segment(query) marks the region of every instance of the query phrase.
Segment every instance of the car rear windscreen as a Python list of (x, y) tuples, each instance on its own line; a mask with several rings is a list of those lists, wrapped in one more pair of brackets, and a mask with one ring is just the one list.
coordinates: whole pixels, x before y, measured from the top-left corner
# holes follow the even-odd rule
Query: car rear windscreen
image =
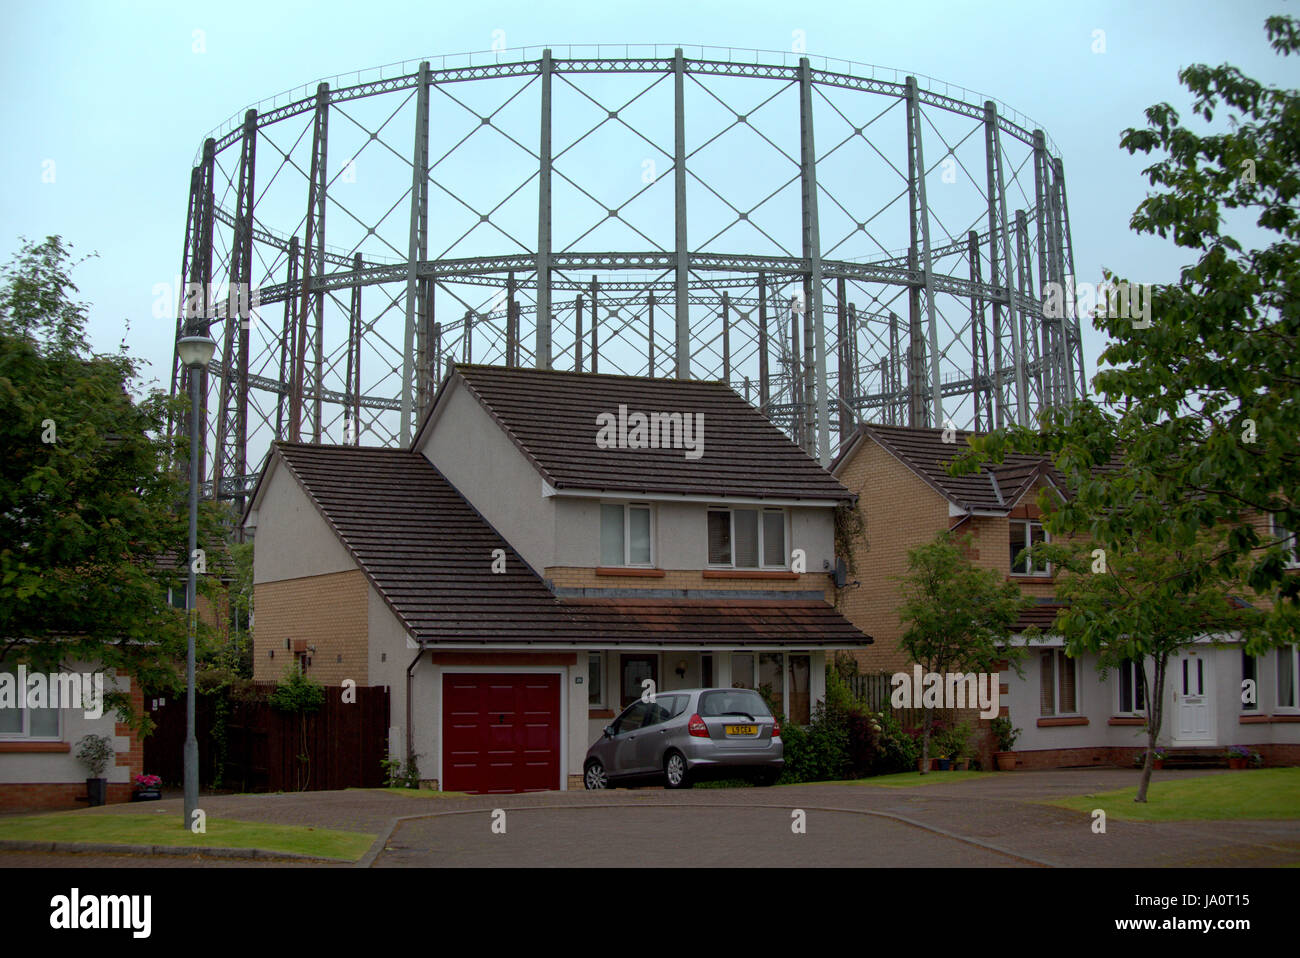
[(745, 713), (755, 716), (771, 717), (771, 712), (759, 694), (752, 690), (742, 689), (714, 690), (703, 693), (700, 698), (699, 712), (702, 717), (721, 716), (733, 713)]

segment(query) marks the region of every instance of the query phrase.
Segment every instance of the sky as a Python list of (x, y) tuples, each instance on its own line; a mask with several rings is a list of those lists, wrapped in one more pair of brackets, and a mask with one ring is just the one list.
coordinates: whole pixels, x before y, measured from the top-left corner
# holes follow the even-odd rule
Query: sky
[[(74, 273), (82, 298), (92, 304), (91, 344), (112, 351), (125, 336), (129, 351), (151, 362), (150, 375), (167, 385), (175, 320), (153, 317), (154, 287), (171, 281), (179, 266), (191, 166), (207, 133), (258, 100), (333, 75), (401, 60), (487, 49), (503, 40), (508, 47), (589, 43), (683, 43), (788, 51), (797, 36), (810, 53), (897, 68), (949, 81), (994, 98), (1041, 123), (1064, 158), (1077, 276), (1096, 279), (1106, 266), (1141, 282), (1170, 281), (1190, 259), (1169, 242), (1132, 233), (1128, 219), (1147, 191), (1141, 156), (1131, 157), (1117, 146), (1122, 129), (1142, 124), (1145, 107), (1166, 100), (1185, 113), (1190, 100), (1177, 81), (1177, 70), (1194, 62), (1231, 63), (1266, 83), (1295, 86), (1300, 70), (1268, 49), (1263, 19), (1291, 8), (1280, 2), (1000, 3), (912, 2), (654, 2), (403, 3), (387, 1), (332, 3), (230, 0), (219, 4), (93, 2), (9, 3), (0, 44), (0, 78), (10, 95), (0, 100), (0, 259), (7, 260), (23, 237), (60, 234), (80, 252), (98, 252)], [(1090, 376), (1103, 343), (1085, 327), (1085, 364)]]

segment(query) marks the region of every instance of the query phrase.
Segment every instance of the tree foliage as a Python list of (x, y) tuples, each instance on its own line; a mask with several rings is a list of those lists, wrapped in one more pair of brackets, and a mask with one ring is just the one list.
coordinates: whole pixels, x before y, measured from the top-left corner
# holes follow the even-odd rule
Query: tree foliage
[[(138, 363), (125, 354), (92, 353), (85, 334), (89, 306), (75, 299), (70, 249), (56, 236), (35, 244), (26, 241), (0, 274), (0, 537), (0, 656), (13, 654), (45, 670), (79, 660), (124, 672), (156, 688), (173, 685), (187, 636), (185, 613), (167, 605), (167, 587), (181, 587), (181, 572), (160, 566), (159, 556), (184, 556), (187, 542), (186, 481), (169, 466), (173, 459), (164, 430), (167, 413), (184, 414), (187, 404), (154, 391), (137, 400), (131, 392), (139, 386)], [(133, 720), (122, 695), (109, 703)]]

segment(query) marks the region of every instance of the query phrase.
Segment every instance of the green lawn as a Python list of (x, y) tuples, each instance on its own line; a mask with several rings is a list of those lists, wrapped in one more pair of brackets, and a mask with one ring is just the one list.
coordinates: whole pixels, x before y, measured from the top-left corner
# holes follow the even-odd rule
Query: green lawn
[(1043, 802), (1039, 803), (1072, 809), (1086, 814), (1097, 808), (1103, 809), (1109, 817), (1121, 820), (1143, 821), (1300, 819), (1300, 768), (1276, 768), (1243, 771), (1174, 780), (1162, 780), (1157, 772), (1151, 780), (1146, 804), (1134, 803), (1136, 787)]
[(953, 771), (931, 771), (923, 775), (917, 771), (912, 771), (871, 777), (858, 780), (850, 783), (861, 785), (898, 788), (924, 786), (961, 782), (989, 777), (997, 773), (980, 771)]
[(171, 815), (163, 816), (134, 813), (106, 813), (86, 814), (82, 811), (0, 818), (0, 839), (163, 845), (200, 848), (207, 847), (254, 848), (355, 861), (365, 854), (376, 835), (308, 827), (208, 818), (205, 834), (193, 834)]

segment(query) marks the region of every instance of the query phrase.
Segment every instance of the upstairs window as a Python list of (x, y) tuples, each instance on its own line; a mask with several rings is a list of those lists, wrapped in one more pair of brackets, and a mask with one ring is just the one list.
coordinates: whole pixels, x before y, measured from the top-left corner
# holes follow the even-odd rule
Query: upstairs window
[(708, 511), (708, 564), (712, 566), (727, 566), (737, 568), (785, 568), (786, 544), (786, 521), (784, 509), (772, 509), (740, 508), (734, 509), (713, 508)]
[(1279, 523), (1275, 515), (1272, 519), (1273, 535), (1284, 543), (1285, 564), (1287, 568), (1300, 568), (1300, 546), (1295, 533)]
[(1046, 576), (1050, 575), (1050, 565), (1044, 560), (1036, 560), (1031, 556), (1020, 557), (1020, 553), (1026, 549), (1043, 542), (1049, 541), (1040, 522), (1023, 520), (1011, 520), (1010, 525), (1010, 551), (1011, 573), (1015, 575), (1025, 575)]
[(648, 567), (653, 566), (651, 524), (651, 509), (649, 504), (601, 504), (601, 566), (637, 566)]

